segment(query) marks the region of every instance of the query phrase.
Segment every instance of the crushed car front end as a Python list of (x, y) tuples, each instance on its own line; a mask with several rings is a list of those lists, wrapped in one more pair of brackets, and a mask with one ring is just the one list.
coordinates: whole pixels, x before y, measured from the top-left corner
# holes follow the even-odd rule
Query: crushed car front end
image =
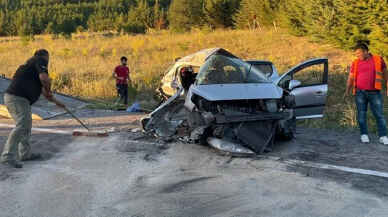
[(209, 56), (201, 67), (194, 82), (186, 89), (181, 87), (178, 92), (142, 121), (144, 130), (163, 137), (177, 137), (196, 142), (207, 144), (219, 150), (237, 155), (244, 155), (259, 154), (270, 148), (274, 141), (276, 135), (282, 135), (286, 137), (292, 137), (295, 124), (293, 112), (294, 99), (292, 95), (275, 84), (262, 72), (248, 63), (234, 56), (216, 52)]

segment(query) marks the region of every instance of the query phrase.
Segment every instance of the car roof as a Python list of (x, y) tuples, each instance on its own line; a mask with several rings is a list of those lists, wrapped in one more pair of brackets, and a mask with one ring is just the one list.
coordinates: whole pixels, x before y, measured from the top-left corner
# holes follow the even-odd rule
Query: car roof
[(274, 64), (270, 61), (266, 60), (245, 60), (245, 62), (247, 62), (251, 64)]

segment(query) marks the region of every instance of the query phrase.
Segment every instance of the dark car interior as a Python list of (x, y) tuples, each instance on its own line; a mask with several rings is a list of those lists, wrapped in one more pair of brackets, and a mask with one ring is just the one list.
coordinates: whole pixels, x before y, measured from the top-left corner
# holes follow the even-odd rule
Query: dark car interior
[(184, 66), (186, 67), (182, 67), (179, 71), (179, 74), (181, 81), (182, 86), (186, 92), (195, 81), (197, 74), (192, 66)]

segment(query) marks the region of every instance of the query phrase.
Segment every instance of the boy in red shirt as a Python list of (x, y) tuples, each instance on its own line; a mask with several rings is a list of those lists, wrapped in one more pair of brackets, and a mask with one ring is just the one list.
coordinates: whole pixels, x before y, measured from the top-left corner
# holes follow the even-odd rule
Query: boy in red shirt
[(121, 64), (114, 69), (113, 76), (116, 80), (116, 86), (118, 94), (120, 97), (120, 101), (124, 100), (124, 104), (127, 106), (128, 106), (128, 83), (131, 82), (129, 75), (129, 69), (127, 66), (127, 58), (124, 56), (120, 58)]

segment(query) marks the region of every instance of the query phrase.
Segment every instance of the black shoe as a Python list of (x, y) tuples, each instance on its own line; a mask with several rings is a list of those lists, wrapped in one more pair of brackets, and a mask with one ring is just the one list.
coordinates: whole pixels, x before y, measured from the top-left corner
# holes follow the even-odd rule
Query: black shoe
[(6, 162), (1, 162), (1, 164), (9, 167), (16, 168), (23, 168), (23, 164), (20, 163), (16, 161), (4, 161)]
[(42, 155), (38, 153), (32, 153), (27, 157), (20, 160), (24, 161), (28, 161), (41, 160), (43, 159)]

